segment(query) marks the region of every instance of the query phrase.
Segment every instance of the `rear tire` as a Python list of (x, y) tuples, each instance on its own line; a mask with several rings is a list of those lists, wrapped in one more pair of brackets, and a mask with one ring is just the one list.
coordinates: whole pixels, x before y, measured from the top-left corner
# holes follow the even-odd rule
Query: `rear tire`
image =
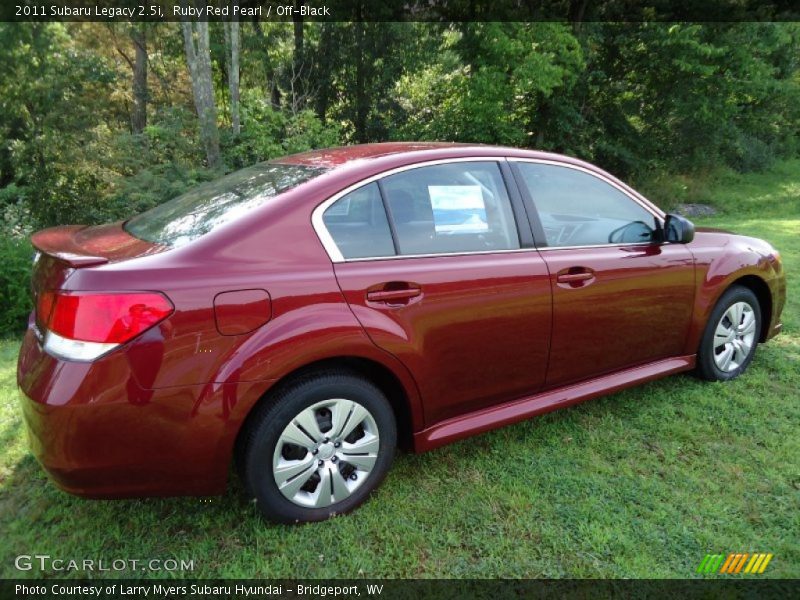
[(350, 511), (361, 505), (383, 480), (391, 465), (396, 449), (397, 434), (394, 413), (384, 394), (371, 382), (350, 373), (339, 371), (326, 371), (307, 376), (278, 391), (249, 426), (241, 456), (242, 470), (248, 492), (253, 495), (264, 518), (283, 523), (319, 521)]
[(722, 296), (712, 311), (705, 329), (698, 352), (697, 371), (701, 378), (711, 381), (726, 381), (736, 378), (744, 372), (753, 359), (761, 332), (762, 323), (761, 310), (757, 297), (750, 289), (742, 286), (731, 286)]

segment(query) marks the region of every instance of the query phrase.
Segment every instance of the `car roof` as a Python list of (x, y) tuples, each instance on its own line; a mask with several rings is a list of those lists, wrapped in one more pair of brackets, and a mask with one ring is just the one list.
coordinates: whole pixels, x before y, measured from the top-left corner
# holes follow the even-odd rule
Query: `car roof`
[(320, 149), (274, 159), (277, 163), (303, 165), (329, 169), (344, 167), (370, 159), (406, 156), (413, 162), (427, 159), (481, 156), (493, 157), (512, 156), (555, 160), (592, 167), (582, 161), (569, 157), (545, 152), (523, 149), (488, 145), (442, 142), (387, 142), (383, 143), (372, 143)]
[(325, 168), (335, 168), (357, 160), (381, 157), (412, 152), (460, 147), (469, 147), (469, 144), (438, 142), (387, 142), (383, 143), (372, 143), (320, 149), (291, 155), (276, 159), (276, 162), (314, 166)]

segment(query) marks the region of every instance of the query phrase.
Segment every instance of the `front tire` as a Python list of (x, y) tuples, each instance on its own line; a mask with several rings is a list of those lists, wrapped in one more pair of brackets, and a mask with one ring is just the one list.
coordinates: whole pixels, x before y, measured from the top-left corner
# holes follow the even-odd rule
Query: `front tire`
[(724, 293), (712, 311), (699, 348), (697, 369), (700, 376), (708, 381), (727, 381), (737, 377), (744, 372), (753, 359), (761, 332), (762, 322), (760, 305), (756, 296), (750, 289), (740, 286), (733, 286)]
[(256, 417), (250, 428), (243, 455), (243, 473), (248, 491), (255, 496), (258, 507), (267, 519), (283, 523), (293, 523), (325, 520), (335, 515), (349, 512), (359, 506), (382, 481), (391, 465), (396, 449), (396, 425), (392, 408), (383, 393), (371, 382), (346, 372), (331, 371), (307, 376), (280, 390)]

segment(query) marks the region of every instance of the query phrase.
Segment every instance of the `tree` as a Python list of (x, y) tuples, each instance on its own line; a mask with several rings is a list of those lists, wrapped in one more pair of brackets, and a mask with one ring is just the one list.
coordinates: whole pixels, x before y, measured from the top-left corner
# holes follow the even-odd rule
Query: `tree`
[(131, 115), (131, 129), (134, 134), (142, 133), (147, 124), (148, 86), (147, 80), (148, 72), (148, 60), (147, 41), (145, 24), (141, 23), (131, 28), (130, 35), (135, 47), (135, 57), (133, 65), (133, 109)]
[[(130, 53), (130, 49), (124, 38), (119, 38), (116, 33), (123, 28), (113, 23), (106, 23), (106, 30), (110, 35), (115, 50), (124, 60), (131, 70), (131, 87), (132, 107), (129, 111), (130, 117), (131, 132), (135, 134), (142, 134), (147, 124), (147, 109), (149, 101), (148, 78), (148, 66), (149, 60), (147, 44), (147, 32), (145, 23), (125, 25), (124, 29), (133, 46), (133, 58)], [(102, 40), (98, 40), (98, 44), (102, 44)]]
[(305, 48), (304, 25), (303, 19), (298, 12), (301, 4), (300, 0), (295, 0), (295, 12), (292, 17), (293, 25), (293, 33), (294, 47), (292, 60), (291, 85), (291, 97), (292, 109), (295, 114), (304, 108), (306, 103), (305, 84), (308, 76), (305, 61)]
[(206, 153), (207, 163), (210, 168), (218, 168), (221, 164), (221, 158), (217, 120), (217, 114), (213, 86), (211, 66), (208, 22), (199, 22), (193, 23), (184, 18), (181, 23), (183, 34), (186, 59), (191, 78), (194, 103), (199, 118), (200, 136)]
[(394, 90), (397, 102), (407, 117), (399, 128), (401, 137), (501, 144), (519, 146), (542, 145), (550, 135), (557, 136), (559, 132), (546, 130), (551, 110), (550, 98), (561, 90), (569, 89), (584, 66), (580, 45), (569, 27), (559, 23), (496, 23), (470, 22), (447, 28), (433, 59), (401, 77)]
[(240, 73), (239, 66), (240, 44), (240, 29), (238, 17), (234, 17), (232, 21), (223, 23), (225, 39), (226, 55), (226, 64), (228, 84), (230, 96), (230, 101), (231, 123), (233, 133), (238, 136), (241, 128), (240, 123)]

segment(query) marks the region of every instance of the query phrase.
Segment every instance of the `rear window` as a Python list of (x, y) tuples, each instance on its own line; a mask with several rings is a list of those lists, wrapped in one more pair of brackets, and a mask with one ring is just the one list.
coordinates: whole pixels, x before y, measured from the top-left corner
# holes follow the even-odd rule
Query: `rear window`
[(128, 220), (124, 225), (125, 230), (139, 239), (159, 244), (175, 247), (183, 245), (244, 214), (290, 188), (320, 175), (325, 169), (305, 166), (270, 163), (262, 163), (237, 171), (217, 180), (200, 185), (177, 197)]

